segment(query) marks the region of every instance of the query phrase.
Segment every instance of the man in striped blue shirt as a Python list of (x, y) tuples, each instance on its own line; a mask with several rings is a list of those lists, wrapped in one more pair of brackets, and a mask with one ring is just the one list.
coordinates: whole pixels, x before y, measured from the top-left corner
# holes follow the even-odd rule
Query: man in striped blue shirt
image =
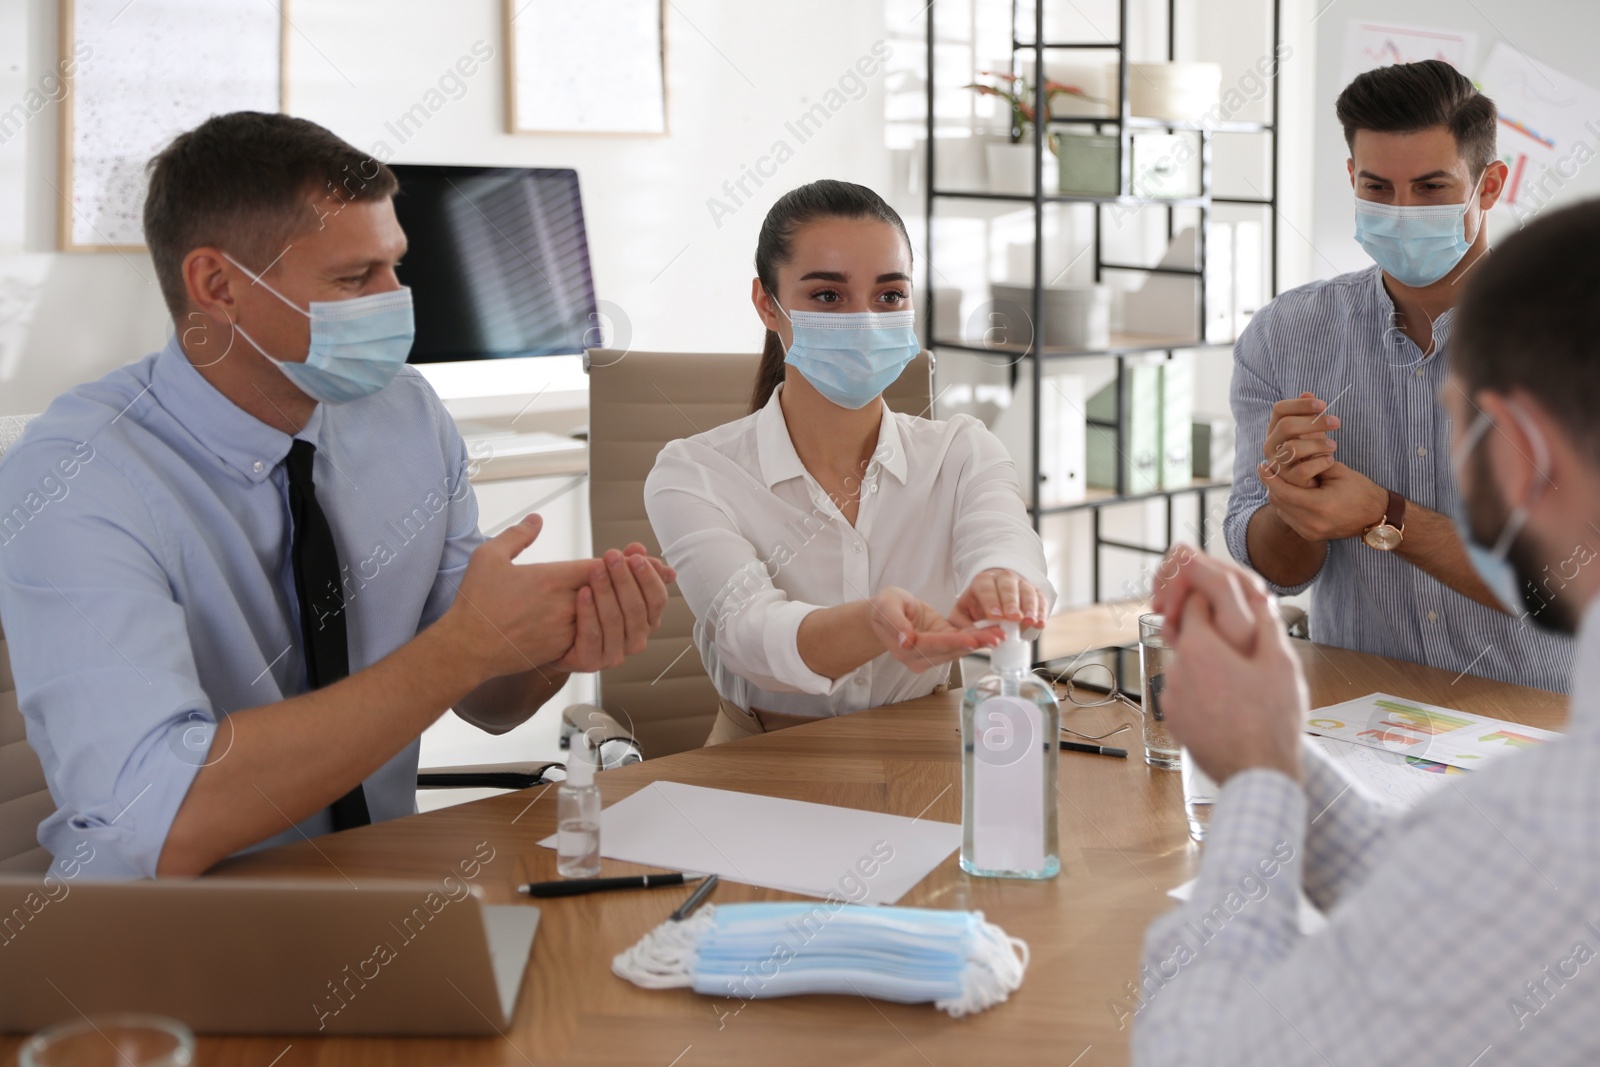
[(1230, 399), (1238, 428), (1235, 485), (1224, 526), (1229, 550), (1284, 595), (1312, 587), (1311, 632), (1320, 642), (1553, 690), (1565, 689), (1572, 659), (1571, 641), (1539, 630), (1531, 622), (1549, 598), (1529, 581), (1519, 595), (1498, 596), (1476, 576), (1450, 516), (1458, 495), (1449, 460), (1450, 420), (1437, 401), (1461, 281), (1489, 251), (1484, 217), (1502, 193), (1508, 168), (1496, 158), (1496, 109), (1460, 72), (1440, 61), (1383, 67), (1359, 76), (1342, 93), (1336, 106), (1350, 149), (1349, 171), (1356, 197), (1357, 237), (1378, 265), (1285, 292), (1257, 315), (1237, 343)]

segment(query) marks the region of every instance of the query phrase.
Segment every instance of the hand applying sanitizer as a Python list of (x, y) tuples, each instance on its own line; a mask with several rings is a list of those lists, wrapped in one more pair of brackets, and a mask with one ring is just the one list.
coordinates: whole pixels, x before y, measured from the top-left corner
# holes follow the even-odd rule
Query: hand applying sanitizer
[(1029, 644), (1021, 638), (1017, 622), (1001, 621), (1005, 639), (991, 650), (991, 668), (965, 693), (961, 713), (963, 753), (963, 841), (959, 863), (965, 872), (980, 876), (1043, 879), (1056, 876), (1060, 868), (1057, 821), (1060, 709), (1052, 689), (1029, 672)]

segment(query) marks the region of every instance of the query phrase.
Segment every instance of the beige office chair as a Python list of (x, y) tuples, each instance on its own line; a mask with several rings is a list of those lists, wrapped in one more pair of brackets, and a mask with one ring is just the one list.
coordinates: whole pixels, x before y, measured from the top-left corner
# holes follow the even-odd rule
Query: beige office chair
[[(50, 854), (36, 842), (37, 827), (54, 809), (39, 759), (26, 740), (24, 720), (20, 712), (7, 641), (0, 625), (0, 872), (43, 873), (51, 862)], [(21, 433), (31, 416), (0, 416), (0, 458)]]
[[(751, 354), (656, 353), (592, 350), (584, 358), (590, 381), (589, 438), (589, 483), (593, 550), (597, 552), (638, 540), (657, 556), (661, 550), (645, 512), (642, 487), (663, 445), (748, 415), (759, 357)], [(660, 626), (641, 655), (630, 657), (623, 666), (599, 673), (599, 704), (636, 737), (646, 758), (700, 747), (711, 729), (719, 699), (693, 643), (694, 617), (674, 585)], [(884, 394), (892, 410), (931, 418), (932, 358), (923, 352)]]

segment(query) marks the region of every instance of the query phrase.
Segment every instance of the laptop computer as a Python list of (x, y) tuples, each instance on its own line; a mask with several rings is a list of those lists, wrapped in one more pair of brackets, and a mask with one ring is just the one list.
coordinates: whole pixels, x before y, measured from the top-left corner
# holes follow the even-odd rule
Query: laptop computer
[(31, 1031), (81, 1015), (131, 1011), (168, 1015), (203, 1033), (490, 1035), (510, 1027), (540, 915), (532, 904), (486, 905), (462, 882), (369, 882), (356, 889), (346, 882), (223, 880), (102, 882), (0, 878), (0, 1031)]

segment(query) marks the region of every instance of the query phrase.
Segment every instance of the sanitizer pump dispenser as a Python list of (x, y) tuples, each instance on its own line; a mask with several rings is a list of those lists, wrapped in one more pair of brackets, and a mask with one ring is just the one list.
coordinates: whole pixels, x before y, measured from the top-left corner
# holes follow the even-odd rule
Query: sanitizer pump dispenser
[(963, 757), (963, 840), (959, 864), (969, 875), (1040, 879), (1057, 876), (1060, 868), (1057, 820), (1060, 709), (1052, 688), (1030, 673), (1030, 645), (1021, 638), (1016, 622), (1002, 621), (1005, 639), (991, 650), (991, 668), (965, 694), (961, 710)]

